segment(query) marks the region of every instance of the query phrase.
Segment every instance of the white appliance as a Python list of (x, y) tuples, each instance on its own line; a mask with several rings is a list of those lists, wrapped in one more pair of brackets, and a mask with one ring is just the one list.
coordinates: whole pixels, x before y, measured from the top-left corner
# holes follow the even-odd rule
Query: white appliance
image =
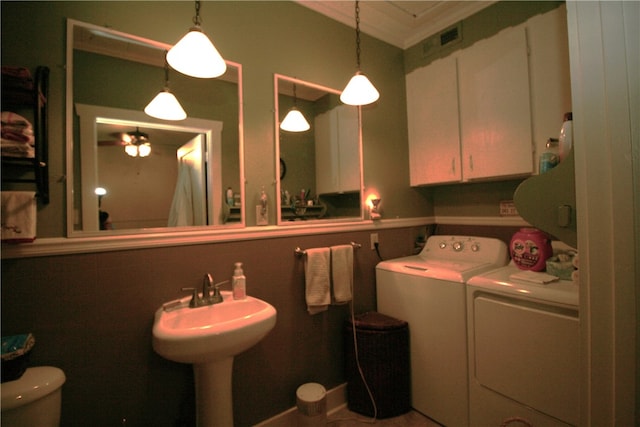
[(424, 248), (419, 255), (380, 262), (376, 268), (377, 306), (378, 312), (409, 322), (412, 398), (412, 407), (447, 427), (469, 426), (468, 409), (466, 293), (465, 282), (474, 275), (506, 265), (508, 261), (507, 245), (498, 239), (462, 236), (430, 236)]
[(468, 326), (469, 330), (470, 420), (471, 425), (487, 425), (498, 426), (509, 420), (520, 420), (514, 425), (555, 426), (579, 425), (579, 329), (578, 286), (575, 282), (561, 280), (543, 284), (533, 283), (512, 278), (514, 274), (523, 273), (514, 264), (472, 278), (468, 281), (467, 292)]

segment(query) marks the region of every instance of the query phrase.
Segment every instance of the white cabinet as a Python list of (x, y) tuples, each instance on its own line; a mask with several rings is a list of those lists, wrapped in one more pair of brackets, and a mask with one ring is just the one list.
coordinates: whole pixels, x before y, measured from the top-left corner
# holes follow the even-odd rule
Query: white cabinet
[(437, 183), (457, 182), (462, 179), (462, 169), (460, 163), (460, 141), (456, 58), (448, 57), (435, 61), (431, 65), (416, 70), (408, 75), (406, 84), (407, 90), (408, 126), (410, 169), (410, 185), (414, 186)]
[(360, 160), (358, 114), (358, 109), (352, 106), (342, 105), (316, 116), (314, 124), (315, 132), (316, 190), (318, 194), (324, 194), (354, 192), (360, 191)]
[(533, 172), (532, 133), (529, 86), (529, 74), (525, 26), (506, 29), (493, 37), (478, 42), (469, 48), (410, 73), (407, 77), (407, 99), (409, 135), (411, 186), (528, 175)]

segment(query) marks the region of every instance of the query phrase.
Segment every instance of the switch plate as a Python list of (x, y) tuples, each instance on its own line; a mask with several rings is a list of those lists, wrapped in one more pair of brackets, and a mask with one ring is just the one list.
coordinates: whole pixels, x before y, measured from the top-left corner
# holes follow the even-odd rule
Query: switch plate
[(375, 250), (375, 244), (378, 243), (378, 233), (374, 233), (370, 234), (370, 242), (371, 250)]

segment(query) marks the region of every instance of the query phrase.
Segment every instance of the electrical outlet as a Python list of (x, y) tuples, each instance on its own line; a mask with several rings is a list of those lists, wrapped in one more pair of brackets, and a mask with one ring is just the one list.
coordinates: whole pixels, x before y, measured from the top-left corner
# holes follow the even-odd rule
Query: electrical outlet
[(371, 250), (375, 250), (375, 246), (378, 242), (378, 233), (374, 233), (370, 234), (370, 242)]

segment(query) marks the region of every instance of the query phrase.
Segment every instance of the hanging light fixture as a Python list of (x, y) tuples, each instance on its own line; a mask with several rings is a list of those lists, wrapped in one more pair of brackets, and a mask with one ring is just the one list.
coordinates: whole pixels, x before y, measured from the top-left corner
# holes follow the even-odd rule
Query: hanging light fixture
[(186, 75), (199, 78), (212, 78), (217, 77), (225, 73), (226, 69), (226, 63), (217, 50), (211, 41), (201, 29), (200, 8), (200, 1), (195, 1), (195, 8), (196, 14), (193, 19), (194, 25), (184, 37), (170, 49), (167, 55), (167, 60), (172, 68)]
[(294, 82), (293, 86), (294, 104), (287, 114), (282, 122), (281, 121), (280, 128), (283, 130), (291, 132), (301, 132), (306, 131), (310, 129), (310, 125), (301, 112), (297, 107), (296, 86)]
[(359, 25), (360, 21), (359, 16), (359, 1), (356, 0), (355, 5), (356, 33), (356, 46), (357, 68), (357, 72), (351, 79), (340, 96), (341, 101), (346, 104), (355, 106), (366, 105), (375, 102), (379, 97), (379, 93), (377, 90), (365, 75), (361, 73), (360, 64), (360, 30)]
[(155, 98), (145, 107), (144, 112), (148, 115), (159, 119), (175, 121), (183, 120), (188, 116), (175, 96), (169, 91), (169, 67), (165, 56), (165, 85), (163, 90), (157, 94)]
[(149, 142), (149, 138), (148, 134), (141, 132), (137, 126), (136, 131), (125, 133), (123, 137), (124, 142), (126, 142), (125, 148), (125, 152), (130, 156), (135, 157), (146, 157), (150, 155), (151, 150), (151, 146)]

